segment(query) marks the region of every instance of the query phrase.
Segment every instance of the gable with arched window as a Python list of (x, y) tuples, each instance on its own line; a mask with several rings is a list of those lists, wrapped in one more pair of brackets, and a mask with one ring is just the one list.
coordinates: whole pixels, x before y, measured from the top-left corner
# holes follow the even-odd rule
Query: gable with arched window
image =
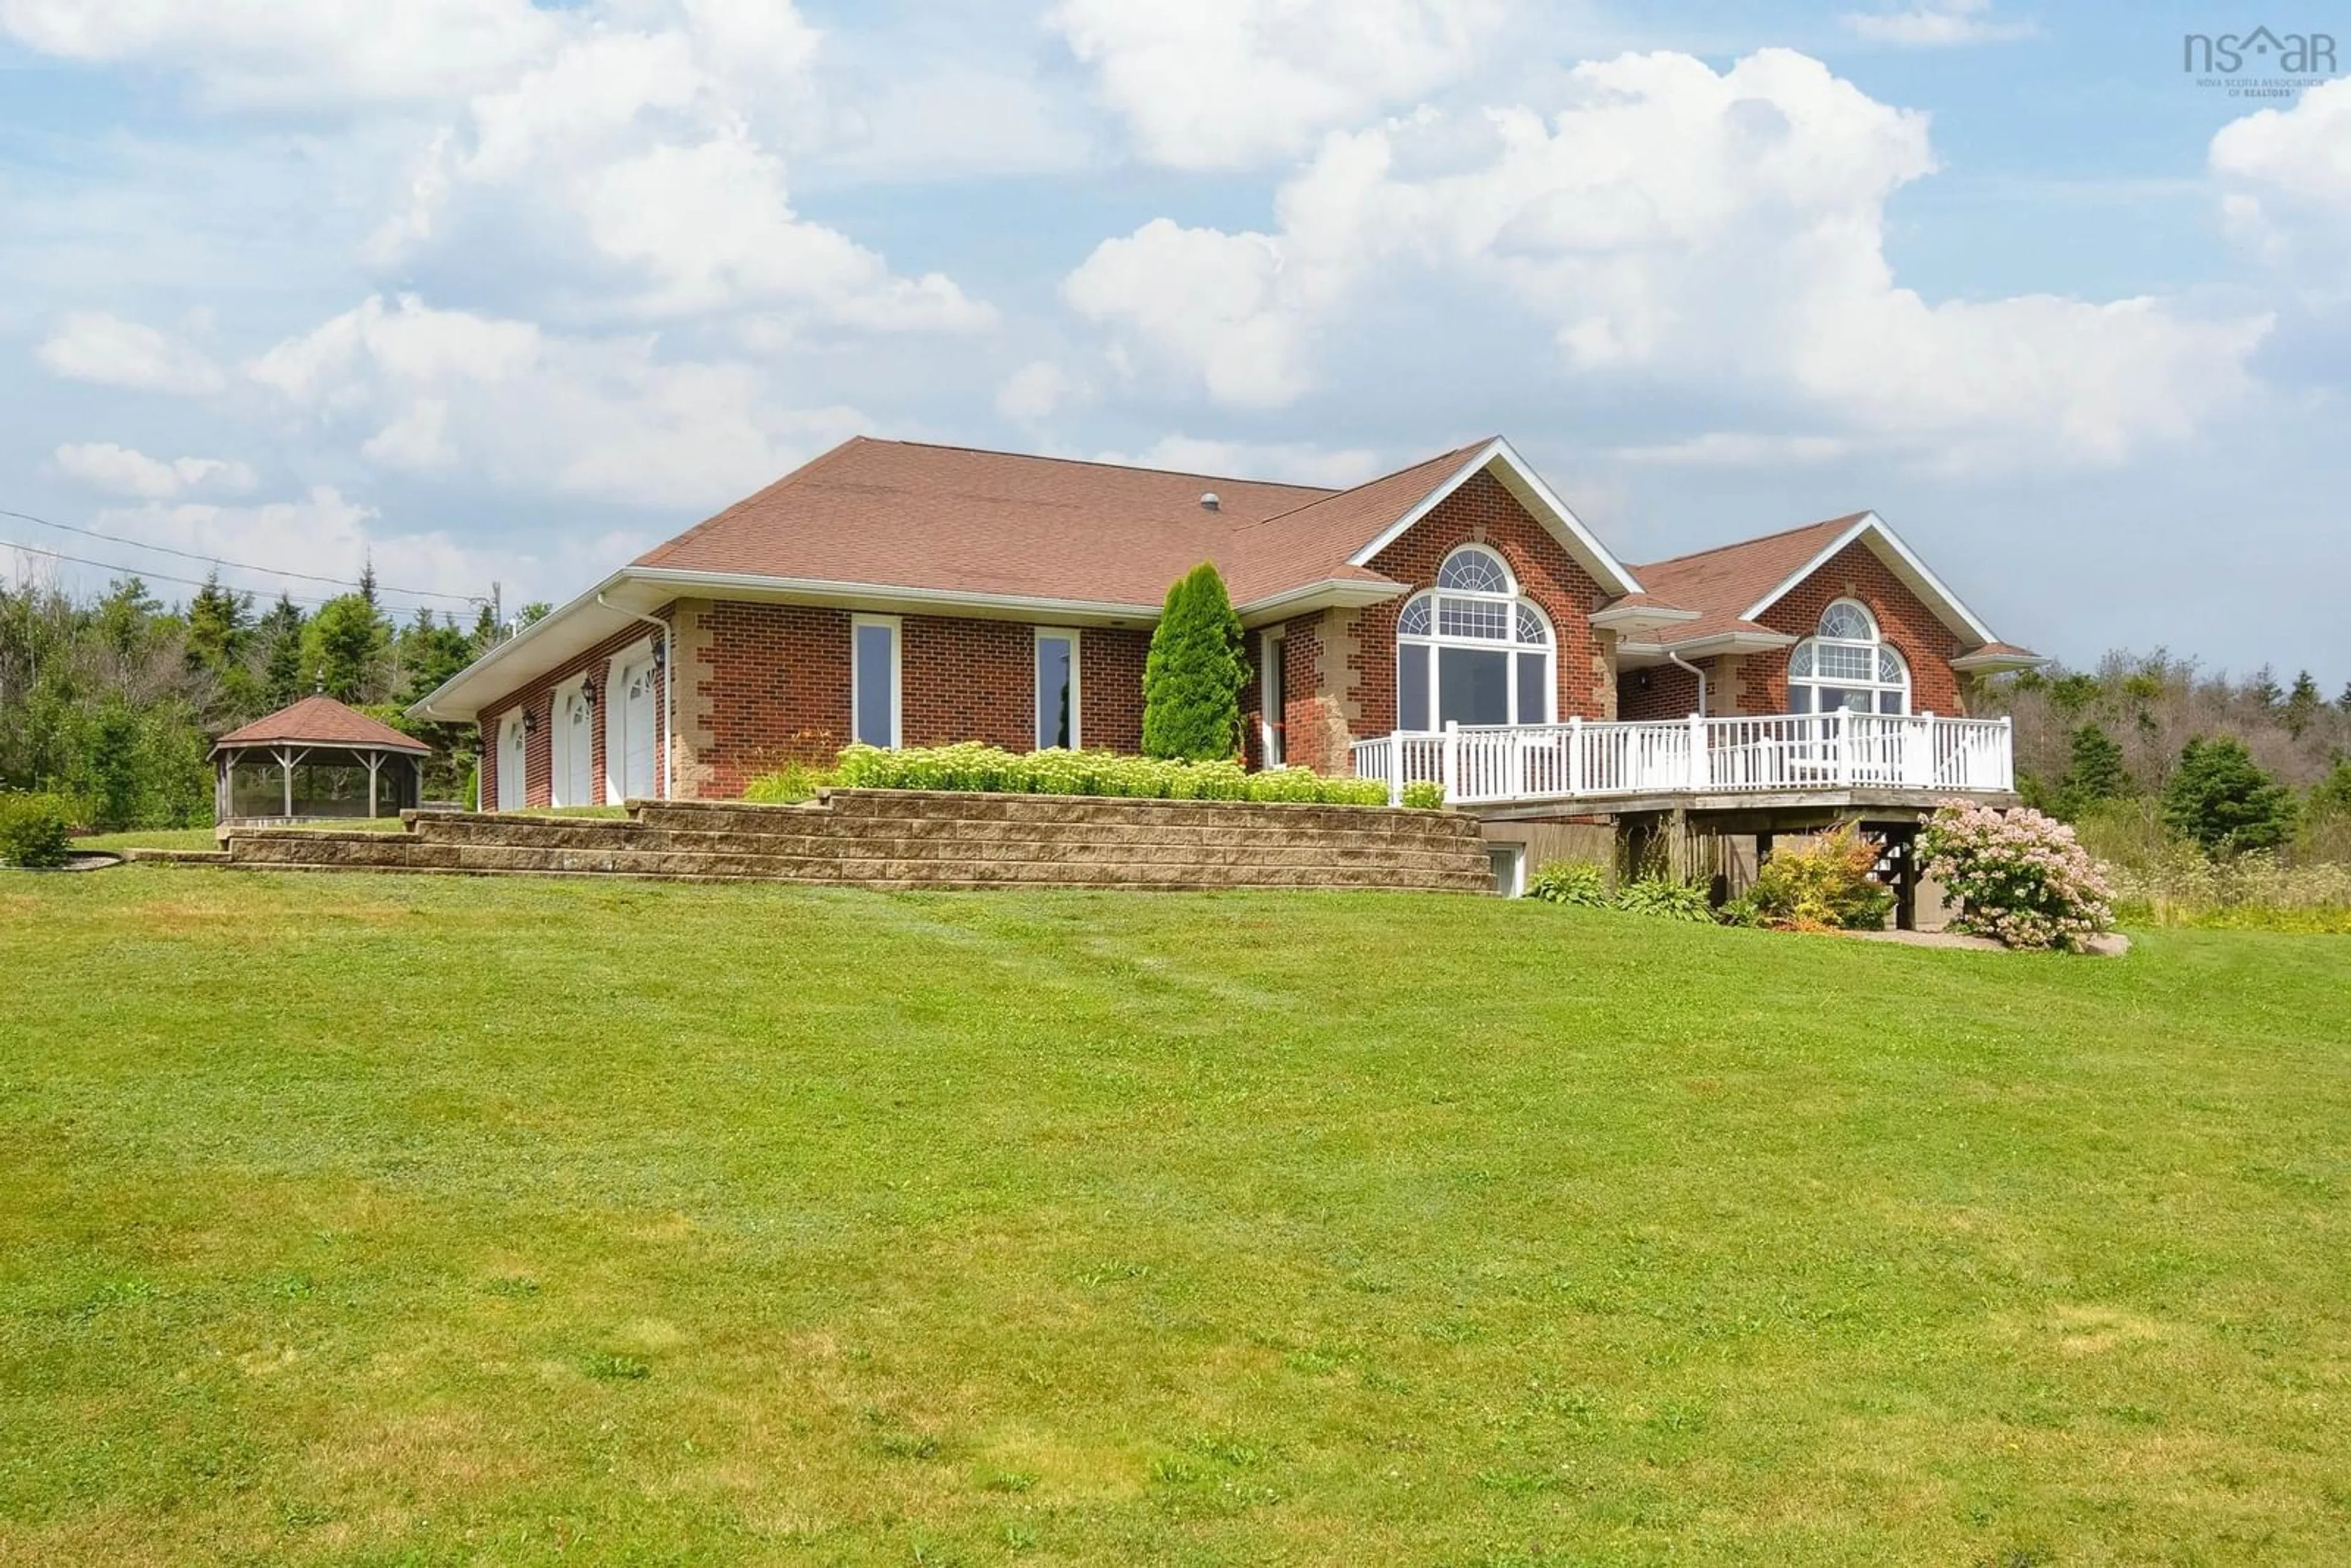
[(1396, 653), (1398, 727), (1405, 731), (1431, 731), (1455, 721), (1464, 725), (1536, 724), (1552, 721), (1555, 681), (1555, 639), (1549, 621), (1537, 605), (1520, 594), (1517, 581), (1498, 552), (1472, 544), (1455, 550), (1441, 563), (1435, 587), (1407, 601), (1398, 619)]
[(1865, 607), (1852, 600), (1840, 598), (1824, 611), (1815, 633), (1791, 649), (1788, 669), (1790, 711), (1803, 714), (1842, 711), (1898, 715), (1908, 713), (1911, 684), (1907, 662), (1883, 636), (1876, 620)]

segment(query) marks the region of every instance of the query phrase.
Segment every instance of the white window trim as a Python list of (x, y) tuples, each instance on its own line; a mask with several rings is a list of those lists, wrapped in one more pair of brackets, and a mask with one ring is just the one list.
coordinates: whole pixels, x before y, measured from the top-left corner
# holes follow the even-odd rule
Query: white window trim
[[(1442, 577), (1445, 565), (1465, 551), (1476, 550), (1495, 559), (1503, 573), (1507, 591), (1478, 591), (1431, 586), (1409, 597), (1398, 612), (1399, 628), (1405, 610), (1425, 600), (1429, 605), (1429, 632), (1396, 634), (1395, 684), (1398, 724), (1402, 722), (1403, 698), (1402, 649), (1407, 645), (1428, 647), (1426, 710), (1432, 723), (1442, 728), (1439, 702), (1441, 651), (1447, 647), (1504, 653), (1508, 656), (1507, 703), (1511, 726), (1555, 723), (1559, 667), (1558, 631), (1554, 622), (1540, 604), (1523, 594), (1514, 570), (1499, 550), (1473, 542), (1448, 552), (1437, 575)], [(1506, 604), (1510, 632), (1508, 639), (1476, 638), (1440, 632), (1437, 601), (1440, 595)], [(1533, 717), (1519, 713), (1518, 655), (1540, 652), (1546, 663), (1541, 715)], [(1519, 641), (1516, 612), (1522, 606), (1532, 612), (1543, 629), (1546, 640), (1541, 646)]]
[(1286, 626), (1273, 626), (1263, 629), (1259, 634), (1259, 701), (1260, 758), (1267, 768), (1287, 766), (1284, 724), (1287, 713), (1276, 714), (1269, 699), (1267, 671), (1271, 668), (1280, 674), (1284, 706), (1287, 699), (1286, 670), (1281, 663), (1285, 650)]
[(898, 749), (904, 745), (903, 651), (903, 622), (899, 616), (859, 613), (852, 615), (850, 737), (853, 741), (861, 736), (857, 706), (862, 685), (859, 628), (872, 626), (885, 627), (890, 632), (891, 664), (891, 733), (888, 748)]
[(1071, 737), (1069, 750), (1082, 749), (1082, 639), (1078, 627), (1040, 626), (1034, 628), (1031, 665), (1032, 706), (1032, 737), (1038, 749), (1044, 749), (1044, 695), (1038, 657), (1043, 641), (1049, 638), (1066, 639), (1070, 647), (1070, 685)]
[[(1844, 691), (1865, 691), (1871, 694), (1870, 714), (1886, 717), (1878, 705), (1878, 695), (1894, 690), (1901, 695), (1900, 715), (1911, 713), (1915, 679), (1908, 656), (1885, 637), (1881, 622), (1865, 604), (1848, 597), (1840, 597), (1823, 610), (1822, 621), (1841, 605), (1858, 612), (1871, 631), (1867, 639), (1829, 637), (1816, 632), (1790, 649), (1790, 668), (1800, 652), (1817, 650), (1821, 646), (1871, 649), (1870, 675), (1867, 679), (1822, 677), (1815, 651), (1813, 675), (1788, 674), (1789, 707), (1795, 711), (1798, 689), (1807, 691), (1809, 706), (1799, 711), (1809, 714), (1839, 711), (1822, 709), (1818, 694), (1824, 688)], [(1903, 673), (1900, 682), (1886, 682), (1878, 676), (1878, 652), (1890, 649), (1901, 663)]]
[[(528, 805), (528, 735), (524, 708), (517, 706), (506, 714), (500, 720), (497, 731), (496, 800), (493, 809), (500, 811), (522, 809)], [(520, 737), (524, 767), (519, 770), (509, 768), (512, 748), (510, 740)], [(515, 804), (508, 806), (510, 772), (514, 774), (511, 793)]]
[[(625, 715), (625, 671), (637, 663), (651, 662), (653, 640), (648, 635), (612, 655), (608, 662), (599, 706), (602, 716), (605, 761), (602, 783), (605, 804), (620, 804), (627, 799), (621, 772), (626, 766), (626, 738), (618, 732)], [(659, 731), (661, 701), (656, 691), (655, 772), (658, 779), (662, 738)]]

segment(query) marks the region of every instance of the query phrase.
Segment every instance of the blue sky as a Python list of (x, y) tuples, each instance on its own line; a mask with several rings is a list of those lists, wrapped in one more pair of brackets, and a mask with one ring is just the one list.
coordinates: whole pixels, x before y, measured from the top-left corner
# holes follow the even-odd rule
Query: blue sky
[[(2078, 663), (2121, 645), (2351, 681), (2342, 445), (2351, 333), (2351, 81), (2316, 72), (2269, 98), (2181, 71), (2186, 31), (2351, 32), (2344, 6), (2234, 18), (2203, 6), (1859, 0), (1829, 6), (1520, 5), (1509, 0), (1071, 0), (943, 6), (754, 0), (411, 0), (397, 8), (357, 0), (0, 0), (0, 507), (114, 536), (109, 542), (5, 518), (0, 538), (170, 576), (202, 569), (140, 544), (336, 577), (370, 558), (401, 589), (557, 599), (853, 432), (1252, 475), (1347, 482), (1495, 430), (1510, 435), (1622, 557), (1635, 561), (1874, 507), (2008, 636)], [(5, 569), (102, 580), (105, 572), (7, 549)], [(238, 569), (240, 585), (322, 589)]]

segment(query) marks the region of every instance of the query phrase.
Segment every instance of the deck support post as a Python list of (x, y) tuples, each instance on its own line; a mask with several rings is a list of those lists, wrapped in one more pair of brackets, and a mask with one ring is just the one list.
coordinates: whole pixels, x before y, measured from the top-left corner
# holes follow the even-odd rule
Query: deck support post
[(1687, 739), (1688, 748), (1687, 779), (1687, 788), (1694, 793), (1706, 788), (1708, 771), (1707, 768), (1705, 719), (1701, 714), (1694, 711), (1687, 718)]

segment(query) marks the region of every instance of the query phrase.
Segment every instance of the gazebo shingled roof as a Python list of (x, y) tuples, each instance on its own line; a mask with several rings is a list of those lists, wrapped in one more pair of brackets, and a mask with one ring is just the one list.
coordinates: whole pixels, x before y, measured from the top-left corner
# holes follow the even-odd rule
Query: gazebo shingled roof
[(313, 695), (220, 737), (214, 748), (214, 755), (225, 749), (277, 746), (300, 746), (398, 752), (416, 756), (431, 756), (429, 746), (324, 695)]

